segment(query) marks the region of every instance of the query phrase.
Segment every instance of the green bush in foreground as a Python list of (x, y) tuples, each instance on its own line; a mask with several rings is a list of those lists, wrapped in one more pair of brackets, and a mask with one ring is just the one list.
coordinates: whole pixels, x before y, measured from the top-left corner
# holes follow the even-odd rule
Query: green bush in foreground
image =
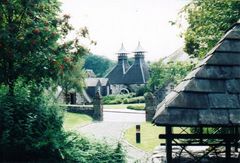
[[(45, 94), (36, 91), (36, 85), (32, 82), (28, 84), (23, 84), (25, 83), (22, 79), (17, 81), (14, 87), (14, 95), (8, 95), (9, 88), (5, 86), (0, 86), (0, 158), (0, 162), (79, 162), (83, 163), (118, 162), (125, 162), (125, 157), (120, 145), (115, 149), (105, 143), (91, 142), (87, 139), (83, 138), (76, 134), (64, 132), (62, 126), (63, 121), (62, 116), (63, 114), (57, 106), (52, 103), (50, 98), (47, 98)], [(40, 94), (37, 97), (36, 94)]]
[(0, 161), (22, 161), (47, 160), (60, 160), (61, 158), (59, 151), (59, 146), (63, 138), (62, 135), (62, 114), (58, 111), (58, 107), (49, 104), (48, 99), (40, 92), (38, 97), (35, 94), (39, 93), (32, 90), (36, 86), (33, 82), (28, 85), (24, 84), (22, 80), (19, 80), (14, 87), (14, 95), (9, 95), (8, 91), (9, 91), (8, 87), (4, 86), (0, 86), (0, 155), (1, 153)]
[(67, 133), (67, 138), (65, 142), (64, 142), (62, 154), (65, 158), (64, 157), (65, 161), (73, 162), (90, 163), (114, 163), (112, 162), (120, 163), (124, 163), (126, 162), (125, 158), (125, 154), (122, 148), (121, 144), (118, 144), (116, 148), (111, 147), (105, 143), (101, 143), (91, 140), (90, 142), (87, 138), (82, 137), (75, 133)]
[(126, 107), (128, 108), (126, 109), (137, 110), (145, 110), (145, 106), (143, 105), (130, 105)]

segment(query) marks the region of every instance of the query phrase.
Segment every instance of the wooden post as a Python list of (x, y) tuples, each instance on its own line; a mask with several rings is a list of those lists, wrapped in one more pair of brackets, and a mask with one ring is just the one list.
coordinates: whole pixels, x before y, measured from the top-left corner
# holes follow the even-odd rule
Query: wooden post
[(231, 155), (231, 145), (229, 140), (226, 140), (226, 162), (230, 161)]
[(167, 163), (172, 163), (172, 127), (170, 126), (166, 126), (165, 131), (166, 129), (166, 137), (167, 135), (166, 144), (166, 151)]
[(200, 126), (200, 136), (201, 134), (200, 142), (202, 145), (203, 141), (202, 136), (203, 132), (203, 128), (204, 127)]
[(141, 143), (141, 136), (140, 129), (140, 125), (136, 125), (136, 143)]
[[(234, 144), (235, 148), (235, 152), (238, 152), (238, 139), (239, 138), (235, 139)], [(239, 137), (239, 134), (238, 127), (235, 127), (234, 134), (238, 136), (236, 137)]]

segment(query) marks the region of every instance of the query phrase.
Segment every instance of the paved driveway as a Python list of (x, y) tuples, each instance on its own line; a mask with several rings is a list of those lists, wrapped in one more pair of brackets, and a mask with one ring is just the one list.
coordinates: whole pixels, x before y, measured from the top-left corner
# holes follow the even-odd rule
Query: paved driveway
[(123, 146), (127, 153), (128, 162), (133, 162), (136, 160), (141, 159), (147, 155), (145, 152), (137, 149), (128, 144), (124, 139), (123, 141), (123, 132), (127, 129), (141, 123), (145, 121), (145, 112), (141, 111), (133, 111), (126, 109), (105, 109), (104, 112), (104, 121), (102, 122), (95, 122), (86, 126), (79, 128), (78, 129), (79, 132), (88, 136), (91, 137), (101, 140), (103, 140), (111, 144), (116, 146), (117, 142), (122, 142)]
[(145, 121), (145, 111), (138, 111), (126, 109), (104, 109), (104, 117), (103, 115), (104, 122), (119, 122), (126, 123), (124, 122), (130, 123), (128, 122), (140, 123)]

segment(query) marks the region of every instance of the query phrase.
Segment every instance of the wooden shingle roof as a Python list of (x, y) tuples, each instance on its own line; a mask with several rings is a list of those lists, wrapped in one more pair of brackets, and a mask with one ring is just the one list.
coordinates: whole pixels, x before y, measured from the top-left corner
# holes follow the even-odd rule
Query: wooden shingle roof
[(157, 125), (193, 126), (240, 126), (240, 24), (238, 23), (224, 35), (224, 36), (195, 69), (187, 75), (187, 77), (158, 105), (156, 113), (153, 119), (153, 123)]

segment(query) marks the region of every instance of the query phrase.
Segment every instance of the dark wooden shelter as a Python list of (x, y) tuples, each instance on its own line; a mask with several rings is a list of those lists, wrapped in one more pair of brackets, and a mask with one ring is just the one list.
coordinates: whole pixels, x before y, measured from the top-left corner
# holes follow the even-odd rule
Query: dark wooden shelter
[[(172, 162), (172, 146), (179, 146), (193, 157), (196, 163), (220, 146), (224, 148), (225, 156), (228, 161), (231, 159), (231, 153), (237, 151), (240, 137), (238, 129), (240, 126), (240, 24), (238, 23), (229, 29), (223, 37), (211, 51), (206, 56), (200, 64), (196, 66), (194, 70), (188, 74), (188, 76), (158, 105), (158, 109), (153, 119), (153, 123), (159, 126), (165, 126), (166, 130), (166, 134), (162, 134), (158, 137), (166, 139), (166, 144), (167, 162)], [(204, 153), (202, 157), (196, 157), (185, 148), (190, 145), (191, 146), (210, 146), (209, 150)], [(181, 133), (173, 133), (173, 127), (180, 127), (183, 129)], [(190, 134), (186, 129), (187, 127), (194, 128), (196, 132)], [(215, 131), (211, 133), (203, 132), (210, 127)], [(231, 147), (235, 147), (233, 152)]]

